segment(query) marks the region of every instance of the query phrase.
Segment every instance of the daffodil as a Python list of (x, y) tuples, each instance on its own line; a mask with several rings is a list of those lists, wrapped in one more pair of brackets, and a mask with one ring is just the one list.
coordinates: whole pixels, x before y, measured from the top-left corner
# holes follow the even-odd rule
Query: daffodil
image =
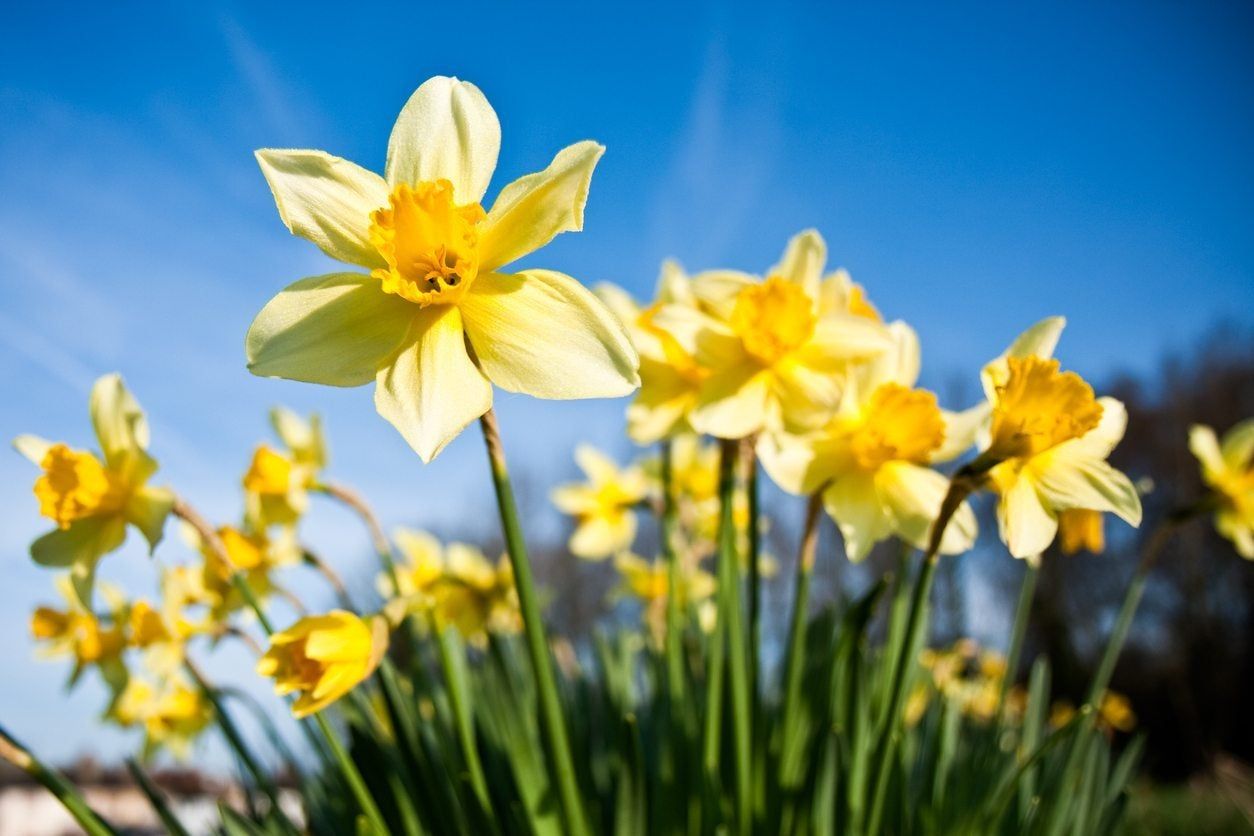
[(1203, 480), (1212, 491), (1217, 502), (1215, 525), (1220, 534), (1231, 541), (1240, 555), (1247, 559), (1254, 559), (1254, 419), (1248, 419), (1233, 427), (1224, 435), (1221, 443), (1211, 427), (1198, 425), (1191, 428), (1189, 440), (1190, 449), (1201, 464)]
[(602, 559), (629, 548), (634, 540), (637, 528), (635, 507), (647, 498), (648, 483), (644, 471), (635, 465), (622, 468), (602, 453), (589, 445), (580, 445), (575, 452), (576, 462), (589, 480), (585, 483), (572, 483), (559, 486), (552, 493), (551, 498), (558, 510), (576, 517), (576, 526), (569, 542), (570, 551), (578, 556), (591, 559)]
[(122, 611), (121, 593), (106, 587), (107, 597), (111, 603), (111, 616), (104, 619), (82, 605), (73, 589), (71, 579), (64, 574), (56, 577), (56, 586), (67, 604), (64, 609), (48, 606), (38, 606), (30, 618), (30, 629), (32, 636), (41, 646), (41, 653), (50, 658), (69, 656), (75, 663), (68, 683), (74, 686), (87, 668), (96, 667), (110, 687), (117, 690), (125, 684), (127, 673), (122, 655), (126, 647), (125, 625), (116, 616)]
[(286, 630), (273, 634), (268, 649), (258, 662), (256, 670), (260, 675), (274, 679), (276, 694), (298, 694), (291, 709), (295, 717), (301, 718), (320, 711), (346, 694), (371, 674), (379, 664), (388, 644), (387, 621), (377, 616), (367, 620), (347, 611), (335, 610), (326, 614), (302, 618)]
[(376, 580), (376, 588), (385, 599), (393, 598), (399, 585), (399, 595), (407, 610), (415, 612), (427, 612), (434, 602), (433, 593), (438, 583), (444, 575), (444, 547), (435, 537), (426, 532), (400, 528), (392, 534), (401, 556), (395, 568), (395, 586), (390, 572), (380, 573)]
[(316, 413), (306, 419), (283, 407), (276, 407), (270, 411), (270, 418), (273, 429), (287, 450), (290, 457), (294, 463), (307, 469), (311, 480), (328, 464), (328, 449), (320, 418)]
[(299, 520), (308, 506), (309, 470), (295, 462), (290, 456), (262, 443), (257, 447), (242, 481), (245, 497), (245, 515), (251, 525), (260, 529), (276, 525), (292, 526)]
[(144, 756), (149, 757), (159, 749), (166, 749), (180, 759), (186, 759), (192, 743), (208, 726), (213, 718), (213, 707), (203, 694), (180, 677), (171, 677), (159, 687), (144, 679), (133, 678), (105, 715), (123, 727), (140, 726), (145, 731)]
[(627, 433), (632, 440), (643, 446), (690, 430), (688, 416), (697, 405), (700, 388), (710, 373), (672, 335), (657, 323), (657, 315), (664, 305), (678, 305), (698, 310), (698, 301), (692, 290), (692, 281), (678, 264), (669, 260), (663, 263), (657, 286), (655, 302), (643, 308), (622, 289), (607, 283), (596, 287), (597, 293), (625, 325), (640, 358), (640, 389), (627, 410)]
[(1064, 554), (1075, 554), (1082, 550), (1095, 554), (1100, 554), (1105, 550), (1104, 517), (1100, 511), (1080, 508), (1069, 508), (1058, 513), (1058, 538), (1060, 547)]
[(821, 304), (821, 292), (827, 245), (812, 229), (793, 238), (778, 264), (763, 279), (731, 271), (702, 273), (691, 284), (699, 306), (665, 305), (655, 317), (656, 324), (674, 337), (699, 365), (711, 372), (701, 385), (696, 406), (688, 418), (695, 430), (723, 438), (740, 438), (765, 430), (807, 431), (821, 426), (837, 408), (842, 390), (842, 378), (850, 362), (874, 356), (890, 346), (882, 323)]
[(233, 581), (235, 573), (242, 573), (254, 593), (263, 599), (273, 593), (277, 587), (273, 577), (276, 570), (294, 565), (300, 561), (301, 551), (294, 532), (289, 528), (280, 529), (277, 534), (271, 535), (264, 530), (248, 527), (222, 526), (215, 530), (226, 558), (206, 542), (194, 528), (185, 525), (183, 531), (186, 541), (200, 552), (202, 560), (196, 581), (186, 588), (192, 603), (202, 603), (209, 607), (211, 622), (223, 624), (230, 614), (242, 608), (246, 603)]
[(487, 633), (510, 634), (518, 632), (522, 625), (511, 565), (507, 557), (502, 556), (494, 566), (477, 548), (461, 543), (449, 543), (445, 550), (445, 573), (432, 592), (436, 602), (432, 613), (441, 626), (453, 626), (467, 640), (477, 645), (486, 643)]
[(1141, 502), (1132, 481), (1105, 461), (1126, 431), (1126, 409), (1115, 398), (1096, 398), (1091, 387), (1074, 372), (1061, 372), (1057, 360), (1028, 356), (1007, 358), (1005, 380), (995, 387), (988, 433), (989, 441), (981, 457), (996, 464), (988, 471), (989, 481), (998, 494), (998, 521), (1002, 537), (1013, 556), (1033, 560), (1045, 550), (1057, 535), (1059, 514), (1070, 508), (1114, 513), (1135, 527), (1141, 520)]
[(14, 443), (16, 449), (44, 470), (33, 488), (43, 514), (56, 522), (58, 528), (31, 543), (31, 556), (40, 565), (68, 569), (76, 595), (90, 609), (97, 564), (101, 557), (119, 548), (125, 540), (128, 524), (137, 527), (153, 550), (162, 537), (165, 521), (174, 504), (174, 495), (168, 489), (151, 487), (147, 483), (157, 469), (157, 463), (148, 453), (149, 433), (145, 414), (118, 374), (108, 374), (97, 380), (92, 389), (89, 408), (101, 455), (28, 435), (19, 436)]
[[(634, 553), (623, 553), (615, 557), (614, 565), (623, 580), (617, 594), (633, 597), (639, 601), (643, 609), (643, 619), (653, 639), (659, 642), (664, 635), (666, 608), (670, 593), (670, 567), (662, 560), (647, 561)], [(710, 599), (718, 586), (714, 576), (699, 567), (686, 567), (681, 570), (677, 596), (679, 606), (684, 609)]]
[(501, 134), (497, 116), (477, 86), (455, 79), (437, 76), (422, 84), (402, 109), (389, 140), (384, 177), (321, 151), (265, 149), (256, 153), (285, 225), (337, 260), (362, 269), (306, 278), (286, 288), (263, 308), (249, 330), (246, 347), (249, 367), (255, 374), (336, 386), (360, 386), (374, 381), (376, 410), (396, 427), (425, 462), (430, 460), (469, 423), (491, 409), (493, 384), (505, 390), (551, 399), (625, 396), (638, 385), (637, 356), (620, 322), (593, 294), (570, 276), (541, 268), (504, 272), (505, 267), (543, 246), (561, 232), (581, 229), (590, 178), (604, 147), (586, 140), (560, 151), (547, 168), (506, 185), (486, 212), (481, 205), (497, 160)]
[[(783, 490), (804, 496), (821, 490), (825, 509), (840, 529), (850, 561), (861, 561), (876, 543), (894, 534), (917, 548), (925, 548), (948, 488), (948, 479), (930, 466), (954, 456), (971, 443), (940, 407), (934, 393), (914, 388), (920, 366), (917, 336), (902, 322), (887, 327), (893, 339), (892, 349), (848, 374), (837, 414), (823, 427), (804, 436), (778, 432), (763, 436), (758, 442), (758, 454), (768, 474)], [(962, 553), (971, 547), (978, 527), (972, 510), (964, 502), (947, 525), (940, 545), (942, 554)]]

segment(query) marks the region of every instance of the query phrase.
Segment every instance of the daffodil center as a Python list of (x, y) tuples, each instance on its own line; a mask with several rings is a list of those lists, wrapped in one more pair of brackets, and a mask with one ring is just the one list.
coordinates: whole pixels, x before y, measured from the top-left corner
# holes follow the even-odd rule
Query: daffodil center
[(1024, 358), (1008, 358), (1008, 376), (1005, 384), (998, 388), (992, 420), (992, 442), (988, 453), (998, 458), (1032, 457), (1071, 439), (1080, 437), (1097, 426), (1102, 416), (1102, 406), (1098, 403), (1090, 386), (1074, 372), (1060, 372), (1058, 361), (1029, 356)]
[(97, 458), (89, 452), (72, 450), (64, 444), (57, 444), (50, 447), (39, 464), (44, 472), (35, 482), (34, 493), (39, 501), (42, 514), (56, 521), (63, 530), (76, 520), (119, 509), (124, 501), (124, 489)]
[(477, 225), (487, 216), (479, 203), (455, 204), (453, 186), (448, 180), (440, 180), (398, 185), (389, 196), (389, 206), (371, 213), (370, 240), (388, 266), (371, 272), (380, 281), (383, 290), (423, 306), (457, 303), (477, 276), (479, 265), (479, 236)]
[(885, 384), (876, 389), (863, 412), (861, 421), (850, 437), (850, 449), (855, 461), (860, 468), (873, 471), (890, 461), (905, 461), (922, 464), (928, 461), (933, 451), (940, 447), (944, 439), (945, 425), (934, 394), (926, 391), (914, 390), (895, 384)]
[(812, 301), (801, 286), (774, 275), (760, 284), (749, 285), (738, 293), (730, 320), (731, 328), (741, 339), (746, 351), (765, 364), (772, 365), (807, 342), (813, 333), (816, 322)]

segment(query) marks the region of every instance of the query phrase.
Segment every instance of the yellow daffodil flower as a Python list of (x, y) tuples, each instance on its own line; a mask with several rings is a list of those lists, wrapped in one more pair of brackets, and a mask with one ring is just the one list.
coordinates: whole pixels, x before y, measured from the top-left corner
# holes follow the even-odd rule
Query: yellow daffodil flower
[(576, 461), (587, 477), (587, 482), (561, 485), (552, 491), (551, 498), (558, 510), (576, 517), (576, 526), (569, 542), (570, 552), (581, 557), (598, 560), (630, 548), (637, 531), (636, 506), (647, 497), (648, 481), (642, 468), (634, 465), (621, 469), (610, 459), (589, 445), (580, 445), (575, 452)]
[(17, 450), (44, 470), (33, 488), (43, 514), (56, 522), (58, 528), (32, 542), (30, 553), (39, 565), (69, 569), (76, 595), (90, 609), (97, 564), (101, 557), (119, 548), (124, 543), (128, 523), (139, 529), (153, 550), (162, 537), (165, 521), (175, 501), (171, 491), (146, 485), (158, 467), (148, 452), (149, 434), (145, 414), (118, 374), (109, 374), (95, 381), (88, 406), (102, 455), (78, 450), (30, 435), (19, 436), (13, 443)]
[[(124, 685), (127, 675), (122, 656), (127, 644), (124, 623), (114, 616), (104, 620), (80, 603), (67, 574), (56, 577), (56, 586), (66, 602), (65, 610), (49, 606), (38, 606), (30, 618), (30, 634), (40, 645), (41, 655), (50, 658), (68, 656), (73, 659), (74, 666), (68, 683), (73, 686), (87, 668), (94, 666), (98, 668), (107, 683), (116, 690)], [(122, 612), (121, 594), (106, 586), (107, 598), (112, 602), (111, 613), (115, 616)]]
[(672, 335), (657, 323), (657, 315), (663, 306), (676, 305), (698, 309), (698, 301), (692, 290), (692, 281), (676, 262), (665, 261), (658, 280), (655, 302), (643, 308), (623, 290), (609, 283), (597, 286), (596, 292), (624, 324), (640, 358), (640, 389), (627, 410), (627, 433), (637, 444), (646, 445), (677, 434), (691, 431), (687, 416), (696, 407), (700, 390), (709, 373)]
[(1029, 356), (1008, 358), (1005, 379), (994, 390), (985, 459), (998, 463), (989, 470), (990, 483), (999, 495), (998, 520), (1002, 537), (1013, 556), (1033, 560), (1047, 548), (1057, 534), (1059, 513), (1070, 508), (1114, 513), (1135, 527), (1141, 520), (1140, 496), (1129, 479), (1105, 461), (1124, 434), (1127, 410), (1115, 398), (1096, 398), (1091, 387), (1074, 372), (1060, 372), (1058, 361)]
[(507, 557), (503, 555), (494, 566), (477, 548), (461, 543), (449, 543), (445, 550), (445, 573), (434, 589), (435, 605), (433, 613), (440, 626), (454, 626), (467, 641), (480, 646), (486, 643), (488, 633), (507, 634), (517, 633), (522, 625), (511, 565)]
[(1254, 419), (1248, 419), (1229, 429), (1220, 443), (1211, 427), (1198, 425), (1191, 428), (1189, 439), (1190, 450), (1201, 464), (1203, 480), (1211, 488), (1218, 503), (1215, 515), (1215, 525), (1220, 534), (1232, 542), (1240, 555), (1247, 559), (1254, 559)]
[(422, 84), (402, 109), (389, 141), (384, 177), (321, 151), (264, 149), (256, 153), (285, 225), (338, 260), (364, 269), (307, 278), (289, 286), (263, 308), (249, 330), (246, 347), (249, 367), (254, 374), (338, 386), (359, 386), (375, 381), (375, 406), (426, 462), (492, 405), (492, 386), (552, 400), (628, 395), (639, 383), (637, 357), (621, 324), (590, 291), (568, 276), (542, 268), (503, 273), (504, 267), (543, 246), (562, 231), (581, 230), (590, 177), (604, 147), (586, 140), (560, 151), (546, 170), (522, 177), (502, 189), (487, 212), (480, 206), (496, 163), (501, 136), (497, 116), (477, 86), (451, 78), (435, 77)]
[[(617, 555), (614, 564), (623, 581), (616, 594), (634, 597), (641, 602), (643, 610), (643, 619), (653, 640), (659, 642), (664, 637), (666, 610), (670, 589), (668, 565), (663, 560), (647, 561), (637, 555), (628, 552)], [(708, 571), (695, 567), (685, 567), (681, 572), (678, 588), (678, 604), (684, 609), (712, 598), (717, 586), (717, 580)]]
[(1058, 537), (1060, 548), (1064, 554), (1071, 555), (1083, 550), (1093, 554), (1100, 554), (1105, 550), (1104, 518), (1101, 512), (1089, 509), (1069, 508), (1060, 512), (1058, 516)]
[(166, 749), (180, 759), (187, 759), (192, 742), (208, 727), (213, 718), (213, 707), (200, 691), (179, 677), (172, 677), (159, 688), (144, 679), (131, 679), (106, 716), (123, 727), (141, 726), (145, 730), (144, 757), (148, 758), (159, 749)]
[(249, 527), (220, 526), (216, 531), (229, 562), (224, 564), (220, 555), (203, 540), (195, 529), (186, 525), (183, 529), (184, 539), (200, 553), (202, 560), (195, 581), (184, 587), (190, 603), (206, 604), (210, 611), (210, 621), (216, 625), (223, 624), (231, 614), (245, 606), (245, 601), (233, 581), (235, 572), (242, 572), (253, 592), (263, 600), (276, 590), (274, 575), (276, 570), (296, 565), (301, 560), (301, 550), (294, 531), (284, 527), (273, 536), (260, 529), (254, 530)]
[(295, 464), (307, 468), (311, 480), (328, 465), (328, 449), (320, 418), (316, 413), (306, 419), (283, 407), (276, 407), (270, 411), (270, 418), (273, 429), (287, 450), (290, 457)]
[(308, 490), (313, 476), (309, 468), (296, 462), (292, 457), (263, 444), (257, 447), (242, 481), (245, 497), (245, 516), (251, 526), (262, 530), (274, 525), (293, 526), (300, 518), (308, 507)]
[(934, 690), (965, 715), (980, 722), (987, 722), (995, 717), (999, 707), (1002, 681), (1006, 673), (1006, 660), (1001, 654), (982, 648), (973, 640), (961, 639), (948, 649), (939, 650), (925, 649), (920, 655), (920, 663), (930, 674), (930, 683), (925, 683), (921, 694), (917, 691), (911, 696), (918, 704), (906, 708), (907, 722), (917, 722), (926, 708), (930, 691)]
[(380, 662), (388, 644), (387, 621), (377, 616), (367, 620), (347, 611), (335, 610), (326, 614), (302, 618), (290, 627), (271, 636), (269, 648), (257, 663), (256, 670), (260, 675), (275, 679), (275, 693), (282, 695), (293, 693), (298, 695), (292, 706), (293, 716), (300, 718), (316, 713), (345, 695), (372, 673)]
[[(433, 594), (445, 571), (444, 548), (435, 537), (426, 532), (400, 528), (392, 534), (401, 556), (396, 566), (396, 581), (399, 586), (400, 598), (408, 611), (418, 613), (428, 611), (434, 603)], [(391, 573), (383, 572), (376, 577), (376, 587), (380, 595), (386, 600), (394, 599), (396, 591)]]
[[(876, 543), (894, 534), (917, 548), (925, 548), (948, 487), (948, 479), (929, 465), (946, 460), (972, 444), (950, 420), (932, 393), (913, 388), (919, 369), (918, 337), (902, 322), (887, 326), (893, 340), (892, 348), (848, 375), (839, 409), (829, 424), (810, 434), (771, 433), (760, 438), (757, 451), (767, 473), (783, 490), (804, 496), (822, 490), (824, 506), (842, 533), (849, 560), (861, 561)], [(947, 526), (941, 542), (941, 553), (956, 554), (970, 549), (978, 529), (973, 511), (964, 502)]]
[(699, 306), (665, 305), (654, 318), (701, 367), (711, 370), (699, 389), (697, 405), (689, 419), (695, 430), (723, 438), (740, 438), (765, 430), (811, 431), (828, 420), (839, 404), (843, 374), (850, 361), (875, 356), (890, 345), (884, 327), (875, 320), (836, 309), (828, 310), (819, 302), (827, 246), (817, 232), (810, 230), (793, 237), (781, 261), (762, 278), (729, 271), (703, 273), (691, 282)]

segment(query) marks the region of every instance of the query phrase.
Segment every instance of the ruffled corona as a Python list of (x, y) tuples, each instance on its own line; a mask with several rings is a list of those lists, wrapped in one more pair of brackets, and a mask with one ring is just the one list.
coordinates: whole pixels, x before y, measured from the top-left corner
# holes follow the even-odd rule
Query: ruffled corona
[(41, 513), (56, 522), (59, 528), (66, 529), (76, 520), (115, 510), (121, 506), (123, 497), (103, 464), (91, 453), (72, 450), (64, 444), (55, 444), (50, 447), (40, 463), (44, 473), (34, 484), (34, 493), (39, 501)]
[(1069, 440), (1079, 438), (1099, 425), (1103, 410), (1090, 385), (1074, 372), (1060, 372), (1058, 360), (1029, 356), (1007, 358), (1008, 376), (1004, 385), (997, 387), (991, 427), (992, 442), (988, 453), (995, 459), (1029, 458)]
[(731, 329), (742, 339), (745, 350), (765, 364), (772, 365), (806, 343), (813, 333), (817, 321), (813, 303), (802, 287), (779, 276), (771, 276), (760, 284), (749, 285), (738, 293), (730, 320)]
[(382, 282), (382, 290), (423, 306), (453, 303), (460, 300), (477, 275), (479, 267), (479, 235), (477, 226), (487, 215), (478, 203), (455, 205), (453, 185), (447, 180), (398, 185), (389, 196), (389, 208), (382, 208), (371, 214), (370, 241), (388, 265), (371, 273)]
[(921, 390), (913, 390), (898, 384), (886, 384), (877, 388), (864, 410), (861, 423), (851, 434), (849, 441), (850, 450), (857, 465), (865, 470), (872, 471), (891, 461), (905, 461), (926, 465), (932, 453), (940, 447), (945, 437), (945, 424), (935, 394)]

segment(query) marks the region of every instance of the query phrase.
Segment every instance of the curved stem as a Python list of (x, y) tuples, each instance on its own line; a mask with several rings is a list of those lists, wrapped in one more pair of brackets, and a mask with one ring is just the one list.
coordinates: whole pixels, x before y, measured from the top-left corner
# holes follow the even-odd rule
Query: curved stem
[(761, 577), (760, 554), (758, 466), (756, 455), (756, 437), (748, 437), (741, 440), (741, 456), (743, 461), (748, 517), (747, 523), (748, 617), (748, 679), (750, 694), (750, 740), (756, 743), (761, 732), (761, 711), (759, 690), (760, 676), (761, 607)]
[(386, 535), (376, 515), (361, 495), (349, 487), (339, 484), (321, 482), (313, 486), (313, 490), (317, 491), (338, 501), (356, 513), (362, 520), (366, 527), (376, 554), (392, 583), (396, 596), (401, 594), (393, 550), (390, 541)]
[(738, 832), (748, 833), (752, 826), (752, 750), (749, 687), (741, 595), (740, 569), (737, 551), (737, 531), (734, 518), (735, 476), (738, 441), (722, 440), (721, 447), (719, 481), (720, 507), (718, 575), (719, 620), (726, 643), (727, 678), (731, 695), (735, 789), (734, 796)]
[(580, 836), (589, 832), (580, 795), (553, 665), (542, 620), (540, 607), (520, 525), (494, 411), (490, 409), (479, 419), (486, 447), (508, 554), (510, 558), (523, 621), (527, 647), (537, 686), (540, 724), (555, 781), (567, 832)]
[(660, 453), (661, 461), (662, 499), (661, 518), (661, 544), (668, 571), (666, 615), (665, 649), (668, 693), (671, 703), (672, 716), (681, 709), (685, 687), (682, 652), (683, 615), (679, 592), (682, 582), (679, 550), (675, 541), (677, 530), (677, 516), (673, 480), (673, 453), (671, 441), (662, 442)]
[(306, 547), (302, 547), (302, 560), (321, 574), (334, 591), (338, 603), (343, 609), (356, 612), (346, 586), (340, 576), (332, 567), (316, 554)]

